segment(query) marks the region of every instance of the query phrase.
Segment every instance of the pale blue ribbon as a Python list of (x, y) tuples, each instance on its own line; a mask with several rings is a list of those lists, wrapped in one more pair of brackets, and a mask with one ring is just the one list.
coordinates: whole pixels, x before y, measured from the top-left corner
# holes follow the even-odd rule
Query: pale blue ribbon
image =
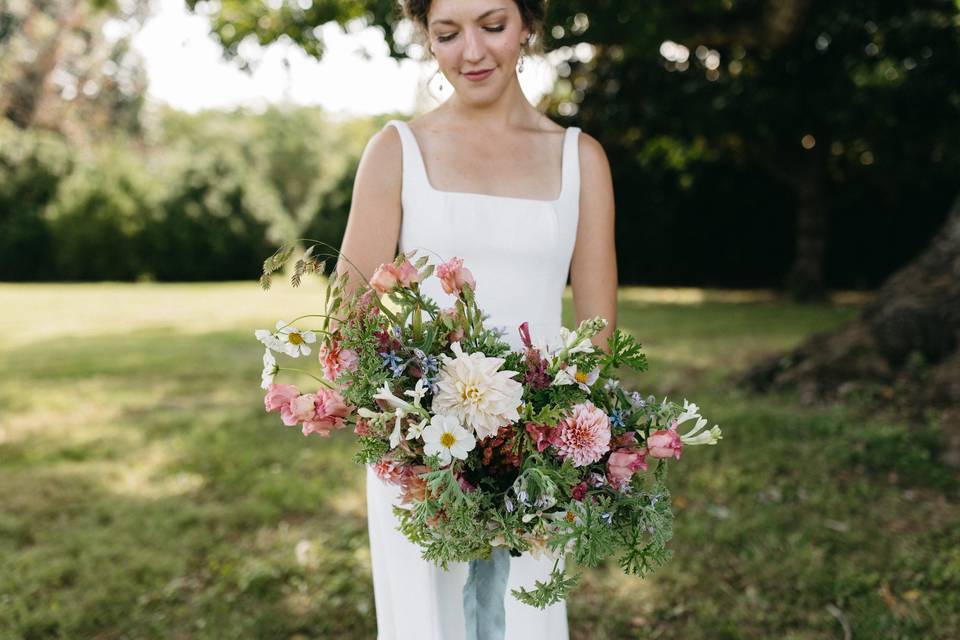
[(510, 554), (504, 547), (493, 547), (490, 558), (486, 560), (473, 560), (469, 562), (468, 577), (463, 589), (463, 605), (466, 627), (466, 640), (503, 640), (505, 636), (505, 595), (510, 566)]

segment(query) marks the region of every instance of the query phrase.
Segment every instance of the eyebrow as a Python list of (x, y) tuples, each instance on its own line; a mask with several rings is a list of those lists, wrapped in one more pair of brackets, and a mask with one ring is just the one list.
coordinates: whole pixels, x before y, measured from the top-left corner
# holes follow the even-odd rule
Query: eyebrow
[[(455, 21), (448, 19), (435, 19), (430, 24), (431, 27), (435, 24), (445, 24), (456, 25)], [(485, 12), (478, 16), (476, 20), (480, 20), (493, 13), (499, 11), (505, 11), (506, 9), (501, 7), (501, 8), (492, 9)]]

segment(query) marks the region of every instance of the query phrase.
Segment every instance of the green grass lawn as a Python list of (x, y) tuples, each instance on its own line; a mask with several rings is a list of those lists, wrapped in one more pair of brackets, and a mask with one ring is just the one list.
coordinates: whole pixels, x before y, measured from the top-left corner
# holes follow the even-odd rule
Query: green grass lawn
[[(253, 283), (190, 285), (0, 286), (0, 638), (375, 638), (375, 622), (367, 542), (362, 468), (353, 465), (351, 433), (308, 439), (263, 410), (259, 380), (261, 350), (252, 330), (308, 311), (323, 290), (318, 286), (262, 292)], [(657, 296), (624, 290), (618, 324), (641, 338), (652, 367), (632, 384), (644, 392), (694, 400), (725, 432), (720, 446), (690, 450), (670, 469), (676, 515), (673, 562), (646, 580), (621, 575), (615, 565), (588, 571), (568, 605), (573, 639), (844, 638), (844, 625), (858, 638), (960, 638), (960, 520), (955, 477), (930, 461), (938, 436), (935, 426), (863, 420), (846, 408), (802, 409), (791, 396), (750, 397), (726, 384), (727, 375), (762, 354), (790, 347), (811, 332), (839, 324), (857, 312), (854, 306), (798, 306), (775, 302), (656, 303)]]

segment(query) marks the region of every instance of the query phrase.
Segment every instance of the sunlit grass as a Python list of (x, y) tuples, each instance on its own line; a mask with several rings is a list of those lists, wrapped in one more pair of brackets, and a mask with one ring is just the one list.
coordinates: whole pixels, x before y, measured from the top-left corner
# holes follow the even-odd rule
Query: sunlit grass
[[(265, 294), (253, 282), (209, 285), (0, 285), (0, 536), (0, 638), (374, 638), (375, 628), (362, 470), (351, 462), (351, 433), (307, 438), (263, 411), (259, 387), (260, 354), (252, 330), (315, 308), (322, 286), (293, 290), (281, 282)], [(947, 472), (929, 461), (937, 430), (857, 419), (842, 408), (800, 409), (790, 396), (750, 397), (729, 386), (728, 375), (763, 354), (790, 347), (811, 332), (834, 326), (857, 311), (853, 306), (787, 304), (767, 296), (711, 292), (659, 295), (656, 290), (624, 289), (618, 323), (643, 341), (651, 369), (631, 382), (646, 393), (682, 395), (698, 402), (706, 416), (725, 430), (719, 447), (688, 451), (670, 472), (677, 516), (674, 561), (648, 580), (622, 576), (615, 565), (589, 570), (569, 605), (573, 638), (842, 638), (838, 611), (860, 638), (956, 638), (960, 622), (960, 523)]]

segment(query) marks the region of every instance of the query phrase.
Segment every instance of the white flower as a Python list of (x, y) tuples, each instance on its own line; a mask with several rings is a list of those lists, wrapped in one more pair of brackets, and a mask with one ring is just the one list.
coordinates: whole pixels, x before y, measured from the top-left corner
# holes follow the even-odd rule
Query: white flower
[(428, 419), (424, 419), (418, 423), (410, 427), (409, 427), (406, 439), (410, 440), (418, 438), (422, 438), (423, 431), (428, 423)]
[(700, 416), (698, 406), (684, 399), (684, 412), (674, 419), (675, 426), (690, 420), (696, 418), (694, 426), (686, 433), (681, 436), (681, 440), (684, 445), (715, 445), (722, 437), (722, 433), (718, 425), (706, 431), (702, 431), (704, 427), (708, 424), (708, 420)]
[(604, 389), (609, 392), (614, 392), (620, 385), (620, 381), (611, 377), (604, 385)]
[(301, 331), (292, 325), (280, 320), (276, 326), (278, 331), (275, 335), (285, 347), (285, 352), (292, 357), (299, 357), (301, 354), (305, 356), (311, 354), (311, 348), (307, 345), (316, 342), (316, 336), (314, 332), (310, 331)]
[(286, 346), (273, 332), (263, 329), (259, 329), (255, 331), (255, 337), (268, 348), (274, 351), (286, 353)]
[(476, 445), (476, 441), (473, 435), (461, 426), (459, 420), (453, 415), (433, 415), (430, 424), (423, 429), (422, 436), (425, 444), (423, 452), (427, 455), (438, 455), (442, 465), (447, 466), (454, 458), (465, 460), (468, 454)]
[(388, 382), (384, 381), (383, 385), (372, 398), (385, 401), (392, 409), (401, 409), (407, 412), (416, 411), (415, 407), (409, 403), (395, 396), (390, 389)]
[(590, 386), (594, 384), (599, 377), (600, 369), (596, 367), (588, 373), (582, 371), (578, 371), (575, 363), (563, 369), (559, 370), (551, 384), (556, 385), (576, 384), (587, 393), (591, 392)]
[(274, 382), (274, 378), (279, 369), (276, 361), (269, 348), (264, 350), (263, 361), (263, 367), (261, 389), (267, 389)]
[(579, 332), (575, 331), (571, 331), (565, 327), (561, 326), (559, 331), (560, 345), (560, 350), (564, 350), (569, 354), (581, 352), (584, 353), (592, 353), (594, 348), (589, 338), (580, 336)]
[(394, 428), (389, 438), (391, 448), (395, 448), (398, 447), (402, 439), (401, 428), (402, 421), (406, 414), (404, 410), (398, 407), (395, 411), (395, 415), (396, 419)]
[(421, 377), (416, 384), (415, 389), (404, 391), (404, 394), (412, 397), (414, 405), (420, 406), (420, 402), (429, 389), (423, 377)]
[(516, 371), (497, 371), (505, 359), (485, 357), (480, 351), (469, 354), (463, 352), (459, 342), (455, 342), (450, 346), (457, 357), (442, 356), (444, 363), (438, 375), (437, 390), (431, 407), (435, 412), (455, 415), (465, 427), (481, 439), (495, 434), (499, 428), (520, 419), (518, 410), (523, 392), (523, 386), (511, 377), (518, 375)]

